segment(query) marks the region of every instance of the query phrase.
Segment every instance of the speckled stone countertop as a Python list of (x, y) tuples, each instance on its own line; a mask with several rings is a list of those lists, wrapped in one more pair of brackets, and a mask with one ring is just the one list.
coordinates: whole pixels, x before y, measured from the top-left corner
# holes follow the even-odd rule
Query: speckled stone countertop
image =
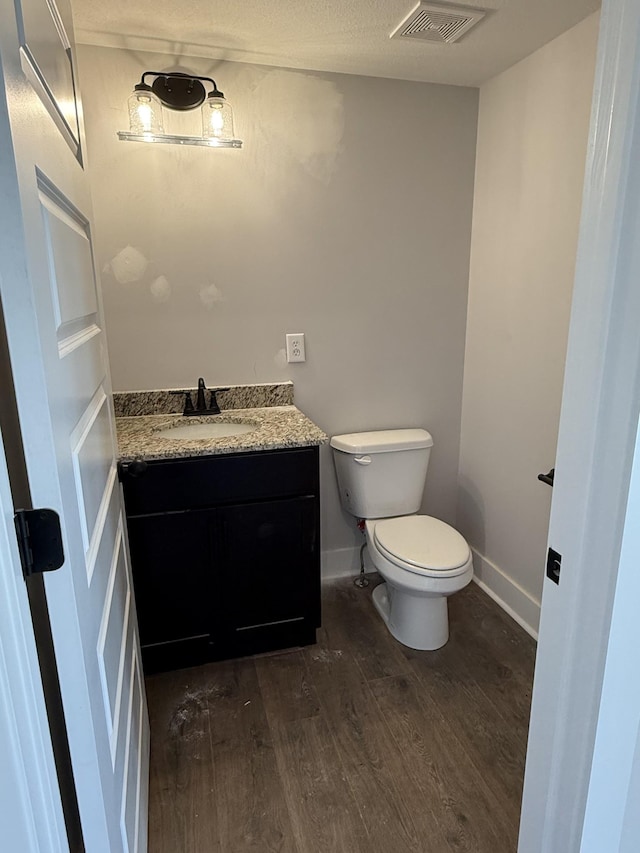
[[(221, 454), (314, 446), (326, 443), (328, 439), (326, 434), (293, 405), (283, 405), (227, 410), (216, 416), (191, 416), (186, 418), (178, 414), (158, 414), (116, 418), (120, 461), (127, 462), (135, 459), (152, 460), (193, 457)], [(255, 424), (255, 429), (244, 434), (219, 438), (195, 439), (170, 439), (159, 437), (158, 432), (173, 426), (213, 422), (217, 421)]]

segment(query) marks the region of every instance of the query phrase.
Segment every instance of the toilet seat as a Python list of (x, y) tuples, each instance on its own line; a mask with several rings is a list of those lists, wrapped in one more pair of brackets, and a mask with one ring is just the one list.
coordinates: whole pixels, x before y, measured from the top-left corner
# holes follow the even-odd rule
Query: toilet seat
[(471, 557), (469, 546), (461, 534), (449, 525), (433, 517), (422, 515), (410, 515), (376, 521), (373, 538), (376, 546), (386, 558), (397, 566), (417, 574), (436, 577), (453, 577), (466, 571)]

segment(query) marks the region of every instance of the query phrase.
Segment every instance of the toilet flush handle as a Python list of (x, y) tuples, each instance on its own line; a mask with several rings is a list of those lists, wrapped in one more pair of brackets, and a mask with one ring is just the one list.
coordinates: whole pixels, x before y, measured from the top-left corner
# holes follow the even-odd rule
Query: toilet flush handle
[(354, 459), (355, 462), (361, 465), (367, 465), (371, 464), (372, 460), (370, 456), (355, 456)]

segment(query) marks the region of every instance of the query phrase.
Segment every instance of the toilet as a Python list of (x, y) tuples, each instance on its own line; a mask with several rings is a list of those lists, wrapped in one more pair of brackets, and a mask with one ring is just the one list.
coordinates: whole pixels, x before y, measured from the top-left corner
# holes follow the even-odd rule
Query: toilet
[(472, 555), (466, 540), (451, 526), (433, 517), (417, 514), (421, 502), (433, 439), (424, 429), (395, 429), (338, 435), (331, 439), (340, 496), (344, 510), (363, 521), (367, 545), (372, 562), (385, 582), (376, 587), (373, 593), (373, 602), (390, 632), (399, 642), (413, 649), (434, 650), (445, 645), (449, 637), (447, 597), (468, 585), (473, 577)]

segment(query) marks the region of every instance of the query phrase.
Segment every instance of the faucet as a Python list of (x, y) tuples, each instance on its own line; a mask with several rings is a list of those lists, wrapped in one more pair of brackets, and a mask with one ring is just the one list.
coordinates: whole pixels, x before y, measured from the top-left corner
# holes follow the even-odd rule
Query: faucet
[(204, 379), (201, 376), (198, 381), (196, 404), (195, 411), (199, 414), (206, 412), (205, 390), (206, 390)]
[(217, 392), (230, 390), (227, 388), (210, 389), (210, 395), (209, 406), (207, 407), (205, 396), (206, 386), (203, 378), (201, 376), (198, 380), (196, 403), (194, 408), (191, 396), (191, 392), (186, 392), (184, 412), (183, 410), (183, 416), (190, 416), (208, 414), (220, 414), (220, 408), (216, 396)]

